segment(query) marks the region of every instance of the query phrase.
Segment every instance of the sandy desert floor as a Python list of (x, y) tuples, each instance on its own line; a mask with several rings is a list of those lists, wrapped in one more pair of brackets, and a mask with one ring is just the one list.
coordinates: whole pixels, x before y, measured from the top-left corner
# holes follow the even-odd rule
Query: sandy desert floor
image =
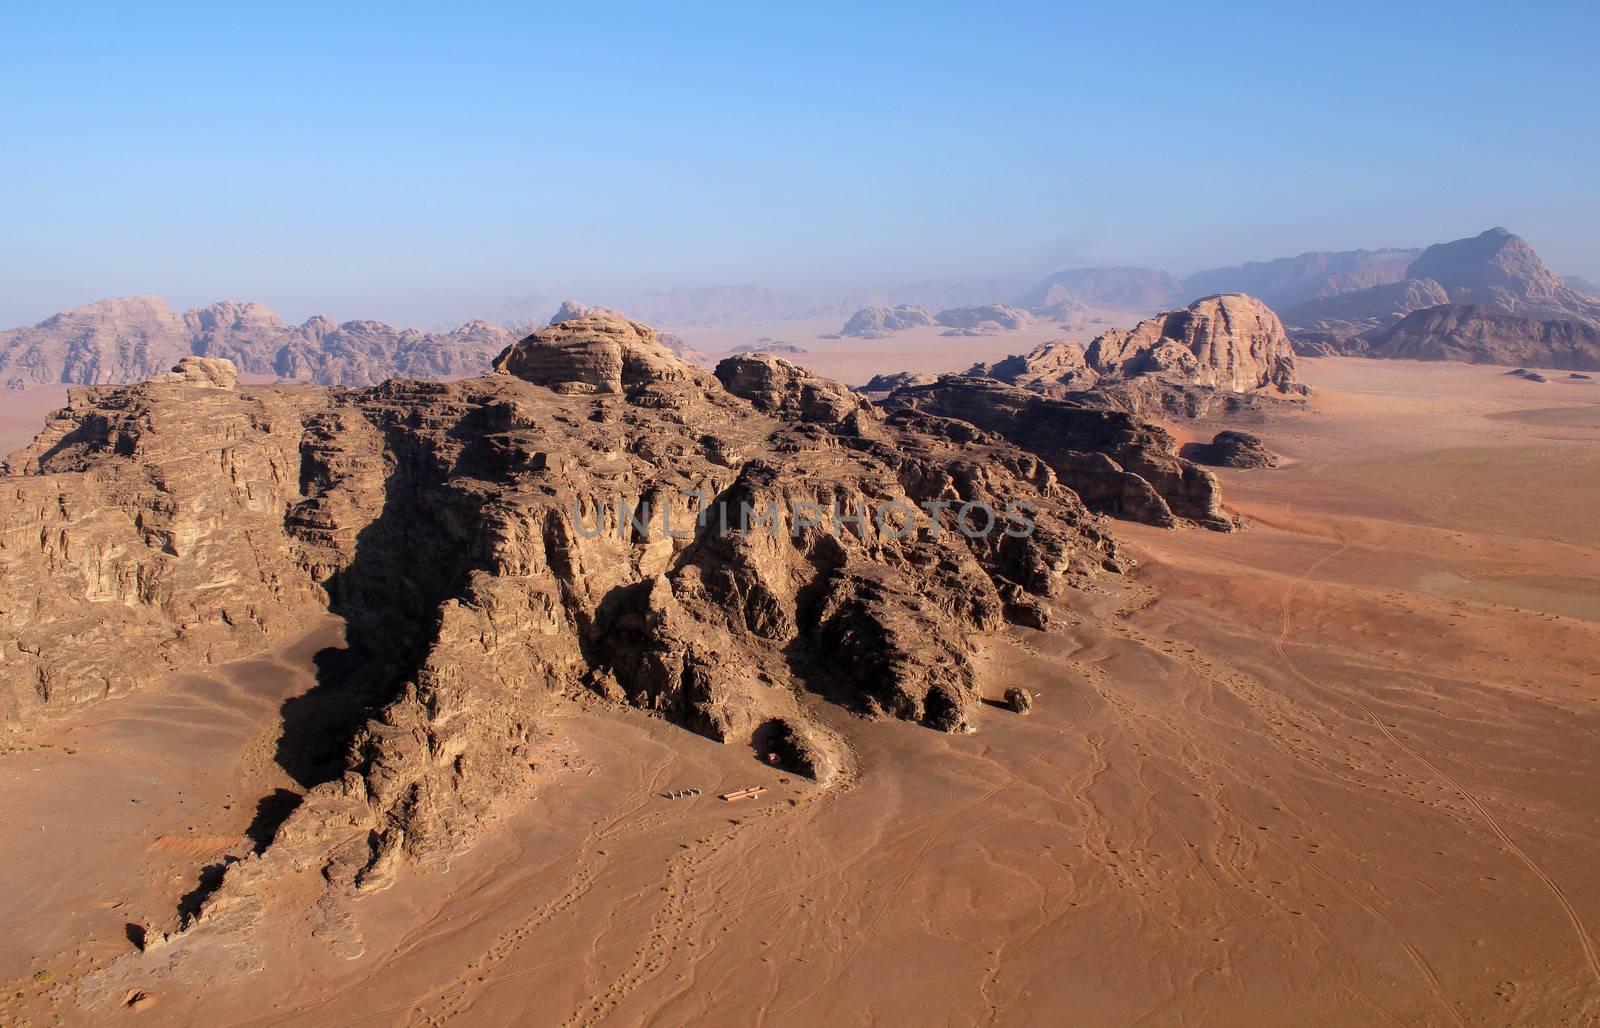
[(0, 459), (29, 443), (39, 431), (49, 413), (65, 404), (69, 387), (65, 385), (44, 385), (22, 390), (0, 390)]
[(1090, 309), (1069, 327), (1052, 320), (1037, 320), (1019, 329), (978, 337), (946, 336), (942, 326), (925, 326), (896, 332), (879, 339), (825, 339), (820, 336), (837, 332), (842, 322), (836, 317), (746, 325), (675, 328), (669, 330), (708, 355), (713, 363), (728, 355), (729, 349), (754, 344), (763, 339), (804, 348), (805, 353), (777, 355), (821, 375), (859, 387), (877, 373), (907, 371), (932, 374), (964, 371), (977, 362), (991, 362), (1026, 352), (1043, 342), (1064, 339), (1085, 343), (1110, 328), (1131, 326), (1147, 315), (1098, 309)]
[[(1291, 460), (1277, 470), (1223, 472), (1228, 502), (1250, 525), (1233, 535), (1116, 525), (1139, 569), (1063, 600), (1056, 632), (1019, 630), (983, 641), (988, 695), (1022, 682), (1039, 698), (1028, 718), (991, 705), (970, 737), (828, 714), (856, 744), (860, 774), (826, 793), (763, 766), (747, 748), (717, 745), (637, 713), (574, 702), (545, 723), (547, 786), (447, 870), (413, 873), (356, 906), (365, 955), (346, 961), (307, 931), (314, 880), (288, 886), (257, 934), (223, 939), (198, 931), (145, 955), (128, 940), (131, 923), (171, 925), (208, 864), (249, 850), (294, 780), (273, 758), (279, 705), (312, 686), (311, 656), (339, 641), (335, 623), (278, 652), (102, 705), (0, 757), (0, 981), (0, 1023), (202, 1023), (218, 1025), (807, 1024), (1588, 1024), (1600, 1019), (1600, 642), (1600, 385), (1510, 378), (1494, 367), (1306, 360), (1303, 377), (1319, 388), (1310, 410), (1246, 426)], [(758, 801), (724, 804), (714, 794), (750, 783), (769, 787)], [(689, 785), (705, 794), (671, 802), (658, 794)]]

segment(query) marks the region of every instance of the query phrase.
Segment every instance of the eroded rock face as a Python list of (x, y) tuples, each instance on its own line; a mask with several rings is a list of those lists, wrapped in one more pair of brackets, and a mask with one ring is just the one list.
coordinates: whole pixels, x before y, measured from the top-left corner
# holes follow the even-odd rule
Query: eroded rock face
[(872, 406), (840, 383), (818, 377), (782, 359), (770, 355), (751, 354), (729, 357), (718, 364), (715, 374), (729, 392), (751, 402), (760, 411), (789, 415), (808, 422), (839, 424), (854, 414), (872, 415)]
[(1177, 443), (1169, 432), (1123, 411), (1088, 406), (987, 379), (967, 376), (943, 376), (935, 384), (898, 389), (883, 402), (887, 410), (912, 409), (966, 422), (1040, 456), (1093, 510), (1168, 528), (1183, 519), (1222, 531), (1236, 527), (1234, 520), (1222, 508), (1219, 486), (1213, 473), (1179, 456)]
[(1039, 392), (1056, 395), (1093, 389), (1100, 375), (1088, 365), (1084, 347), (1066, 339), (1043, 344), (1026, 355), (1014, 355), (992, 364), (976, 364), (968, 371), (968, 375), (991, 378)]
[[(534, 787), (529, 746), (548, 707), (559, 695), (587, 691), (656, 711), (701, 734), (744, 743), (776, 719), (789, 726), (794, 759), (833, 772), (846, 754), (807, 713), (802, 697), (818, 693), (865, 715), (904, 718), (946, 731), (967, 729), (980, 702), (970, 636), (1038, 615), (1044, 598), (1116, 564), (1115, 542), (1045, 460), (969, 424), (908, 407), (882, 415), (842, 388), (771, 357), (730, 357), (716, 379), (665, 354), (644, 325), (588, 314), (535, 333), (501, 354), (496, 375), (453, 383), (393, 382), (357, 391), (291, 387), (198, 388), (188, 380), (79, 391), (0, 481), (0, 645), (12, 655), (0, 669), (0, 715), (13, 727), (135, 687), (163, 672), (238, 657), (298, 631), (329, 610), (346, 618), (348, 664), (325, 685), (358, 691), (343, 760), (283, 824), (264, 857), (233, 865), (202, 911), (201, 923), (248, 921), (262, 877), (315, 867), (339, 896), (379, 887), (407, 863), (446, 861), (496, 812)], [(974, 535), (957, 529), (979, 507), (999, 515), (995, 529)], [(332, 916), (325, 930), (353, 955), (349, 918)]]
[(86, 385), (111, 382), (138, 382), (166, 369), (191, 352), (183, 319), (158, 298), (137, 296), (102, 301), (62, 312), (32, 327), (0, 331), (0, 371), (33, 384), (60, 382)]
[(1086, 363), (1102, 376), (1126, 380), (1145, 375), (1232, 392), (1248, 392), (1265, 388), (1287, 393), (1299, 389), (1292, 347), (1277, 315), (1263, 303), (1242, 294), (1227, 294), (1199, 299), (1183, 310), (1168, 312), (1142, 322), (1130, 330), (1115, 329), (1095, 339), (1086, 350)]
[(655, 381), (704, 378), (704, 373), (680, 361), (659, 341), (653, 329), (602, 309), (600, 313), (586, 313), (555, 322), (505, 350), (494, 362), (493, 370), (568, 394), (615, 393)]

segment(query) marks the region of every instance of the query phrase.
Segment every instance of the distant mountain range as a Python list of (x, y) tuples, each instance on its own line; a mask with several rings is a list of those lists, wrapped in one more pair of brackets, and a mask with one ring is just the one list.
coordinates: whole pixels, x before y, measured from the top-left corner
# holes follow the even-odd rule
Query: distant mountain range
[(1203, 295), (1242, 292), (1259, 298), (1278, 310), (1299, 351), (1308, 355), (1355, 353), (1381, 357), (1458, 360), (1584, 370), (1600, 366), (1595, 332), (1600, 329), (1600, 299), (1594, 286), (1579, 278), (1562, 279), (1550, 272), (1526, 241), (1499, 226), (1472, 237), (1415, 249), (1324, 251), (1200, 272), (1180, 280), (1149, 268), (1091, 268), (1060, 272), (1044, 278), (1023, 300), (1031, 308), (1072, 301), (1099, 306), (1173, 306)]
[[(829, 304), (749, 285), (646, 293), (627, 312), (639, 321), (667, 325), (704, 325), (853, 315), (843, 332), (871, 338), (912, 324), (942, 323), (950, 334), (989, 334), (1018, 327), (1032, 316), (1064, 321), (1084, 317), (1084, 306), (1139, 311), (1179, 308), (1202, 296), (1244, 292), (1276, 309), (1301, 353), (1424, 356), (1590, 370), (1591, 330), (1600, 330), (1600, 300), (1592, 283), (1551, 273), (1527, 243), (1502, 227), (1467, 238), (1415, 249), (1324, 251), (1198, 272), (1181, 280), (1156, 269), (1129, 267), (1078, 268), (1044, 277), (1011, 305), (992, 302), (1004, 283), (922, 286), (892, 309), (870, 290)], [(543, 320), (472, 321), (449, 331), (424, 332), (366, 320), (339, 322), (319, 315), (291, 325), (260, 303), (228, 301), (177, 313), (156, 297), (108, 299), (57, 314), (36, 325), (0, 331), (0, 385), (15, 388), (47, 383), (93, 384), (139, 381), (164, 372), (184, 356), (227, 357), (245, 374), (360, 387), (390, 378), (447, 379), (482, 374), (496, 355)], [(935, 315), (927, 313), (926, 299), (960, 297)], [(682, 356), (697, 358), (676, 337), (664, 337)], [(1416, 312), (1459, 308), (1434, 317), (1412, 318)]]
[(324, 384), (369, 385), (392, 377), (446, 379), (482, 373), (496, 354), (521, 335), (501, 325), (475, 320), (449, 332), (423, 332), (370, 321), (336, 322), (318, 315), (299, 325), (288, 324), (261, 303), (223, 302), (177, 314), (160, 298), (136, 296), (105, 300), (59, 313), (34, 326), (0, 332), (0, 381), (12, 388), (45, 383), (94, 384), (136, 382), (166, 371), (185, 355), (231, 359), (241, 372)]

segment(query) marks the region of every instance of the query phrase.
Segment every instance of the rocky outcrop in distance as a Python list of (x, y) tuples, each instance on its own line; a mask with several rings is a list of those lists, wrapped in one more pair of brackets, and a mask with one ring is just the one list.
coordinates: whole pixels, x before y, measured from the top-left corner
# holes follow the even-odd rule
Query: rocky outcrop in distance
[(260, 303), (224, 302), (178, 314), (155, 297), (130, 297), (103, 301), (57, 314), (33, 327), (0, 331), (0, 375), (30, 384), (63, 383), (82, 385), (138, 382), (153, 377), (185, 356), (225, 359), (247, 374), (326, 384), (366, 385), (394, 377), (444, 379), (484, 373), (492, 357), (517, 337), (510, 329), (478, 320), (448, 332), (427, 333), (369, 321), (334, 322), (320, 315), (290, 326)]
[(1284, 315), (1299, 353), (1309, 356), (1357, 355), (1375, 357), (1510, 364), (1530, 363), (1546, 367), (1587, 367), (1588, 341), (1600, 326), (1600, 301), (1575, 289), (1549, 271), (1526, 241), (1502, 228), (1494, 228), (1476, 236), (1427, 247), (1408, 268), (1403, 281), (1300, 305)]
[(878, 338), (906, 329), (934, 324), (933, 317), (924, 307), (913, 305), (902, 305), (893, 307), (868, 307), (856, 311), (837, 333), (842, 336), (871, 339)]
[(1032, 320), (1027, 312), (1006, 304), (987, 304), (983, 305), (972, 305), (942, 310), (933, 317), (936, 323), (949, 329), (942, 335), (990, 335), (1022, 328)]
[(1299, 382), (1292, 345), (1279, 318), (1264, 303), (1241, 294), (1201, 298), (1185, 309), (1166, 312), (1128, 329), (1114, 329), (1099, 336), (1086, 347), (1064, 340), (1043, 344), (1027, 354), (973, 367), (967, 374), (992, 378), (1048, 395), (1076, 397), (1083, 402), (1111, 405), (1136, 412), (1157, 409), (1184, 416), (1199, 417), (1220, 403), (1232, 402), (1236, 406), (1262, 393), (1294, 398), (1307, 392)]
[(906, 386), (929, 384), (937, 380), (937, 375), (904, 371), (900, 372), (874, 375), (861, 389), (862, 393), (873, 394), (887, 393)]
[(1513, 365), (1580, 371), (1600, 370), (1600, 329), (1580, 321), (1546, 320), (1513, 314), (1496, 307), (1450, 304), (1416, 311), (1386, 330), (1365, 340), (1362, 352), (1371, 357), (1419, 360), (1447, 360), (1478, 364)]

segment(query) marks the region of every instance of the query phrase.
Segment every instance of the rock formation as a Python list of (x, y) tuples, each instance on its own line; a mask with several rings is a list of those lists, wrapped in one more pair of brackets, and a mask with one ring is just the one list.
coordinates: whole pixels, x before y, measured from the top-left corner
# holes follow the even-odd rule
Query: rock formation
[(1182, 450), (1184, 456), (1199, 463), (1221, 467), (1248, 469), (1275, 467), (1279, 464), (1279, 457), (1268, 449), (1260, 438), (1252, 434), (1234, 430), (1225, 430), (1217, 433), (1210, 444), (1191, 444)]
[(130, 297), (100, 302), (58, 314), (32, 327), (0, 331), (0, 373), (38, 384), (58, 382), (81, 385), (137, 382), (162, 372), (185, 355), (231, 360), (242, 373), (329, 384), (365, 385), (393, 377), (444, 379), (483, 373), (492, 357), (517, 337), (508, 328), (478, 320), (446, 333), (426, 333), (370, 321), (336, 322), (318, 315), (297, 326), (287, 324), (261, 304), (224, 302), (177, 315), (156, 297)]
[(967, 306), (945, 309), (933, 317), (935, 321), (949, 330), (942, 335), (990, 335), (1022, 328), (1032, 320), (1027, 312), (1006, 304), (988, 304)]
[(751, 344), (744, 344), (730, 348), (727, 353), (734, 354), (747, 353), (768, 354), (801, 355), (808, 353), (806, 348), (779, 340), (763, 337)]
[(1094, 511), (1168, 528), (1184, 519), (1216, 530), (1231, 530), (1236, 523), (1222, 508), (1219, 485), (1213, 473), (1179, 456), (1177, 443), (1168, 431), (1125, 412), (1046, 395), (986, 378), (947, 374), (932, 384), (898, 389), (883, 402), (886, 410), (915, 410), (971, 424), (1042, 458)]
[(1009, 686), (1003, 696), (1006, 704), (1015, 714), (1026, 715), (1031, 711), (1033, 703), (1032, 695), (1025, 689), (1019, 686)]
[(1185, 308), (1142, 321), (1132, 329), (1114, 329), (1094, 339), (1086, 349), (1066, 340), (1043, 344), (1026, 355), (975, 366), (967, 374), (992, 378), (1052, 396), (1070, 396), (1135, 412), (1158, 409), (1182, 416), (1199, 417), (1220, 403), (1245, 406), (1259, 391), (1278, 396), (1302, 396), (1306, 390), (1298, 381), (1293, 348), (1278, 317), (1262, 303), (1245, 295), (1206, 297)]
[[(938, 386), (880, 411), (844, 388), (769, 356), (729, 357), (712, 376), (674, 357), (646, 325), (586, 311), (505, 348), (488, 376), (449, 383), (394, 381), (358, 390), (271, 386), (229, 388), (225, 363), (189, 358), (174, 373), (137, 386), (81, 388), (0, 479), (0, 648), (0, 722), (11, 728), (132, 689), (166, 672), (239, 657), (295, 633), (328, 610), (346, 619), (347, 665), (325, 681), (354, 711), (342, 760), (284, 822), (264, 856), (233, 864), (201, 909), (202, 924), (249, 919), (258, 882), (290, 867), (319, 868), (332, 896), (382, 886), (403, 862), (446, 860), (506, 803), (534, 788), (529, 743), (555, 696), (585, 691), (652, 710), (709, 737), (747, 742), (760, 727), (783, 721), (792, 759), (828, 774), (842, 752), (807, 710), (819, 695), (859, 711), (955, 732), (969, 727), (980, 702), (969, 635), (1047, 618), (1041, 599), (1117, 565), (1115, 542), (1053, 467), (1100, 491), (1145, 489), (1154, 511), (1163, 488), (1185, 516), (1217, 516), (1205, 478), (1152, 451), (1171, 443), (1116, 412), (1083, 412), (1008, 386), (961, 379), (969, 414), (1038, 441), (1048, 459), (938, 411)], [(1063, 439), (1121, 455), (1092, 476), (1077, 466)], [(317, 907), (341, 953), (359, 951), (336, 904)]]
[(840, 330), (839, 335), (870, 339), (882, 337), (900, 330), (934, 324), (933, 317), (924, 307), (912, 305), (901, 305), (894, 307), (869, 307), (860, 309), (853, 314)]
[(937, 380), (937, 376), (927, 374), (902, 371), (902, 372), (874, 375), (860, 390), (865, 393), (888, 393), (905, 386), (928, 384)]
[(1530, 366), (1568, 370), (1600, 370), (1600, 328), (1572, 320), (1540, 320), (1493, 307), (1451, 304), (1416, 311), (1383, 332), (1368, 337), (1368, 353), (1375, 357), (1423, 360), (1451, 360), (1475, 363)]
[(1067, 340), (1058, 340), (1040, 345), (1025, 355), (1014, 355), (990, 364), (977, 363), (966, 373), (973, 376), (988, 377), (1054, 396), (1085, 391), (1093, 388), (1099, 380), (1099, 373), (1089, 367), (1084, 346)]

